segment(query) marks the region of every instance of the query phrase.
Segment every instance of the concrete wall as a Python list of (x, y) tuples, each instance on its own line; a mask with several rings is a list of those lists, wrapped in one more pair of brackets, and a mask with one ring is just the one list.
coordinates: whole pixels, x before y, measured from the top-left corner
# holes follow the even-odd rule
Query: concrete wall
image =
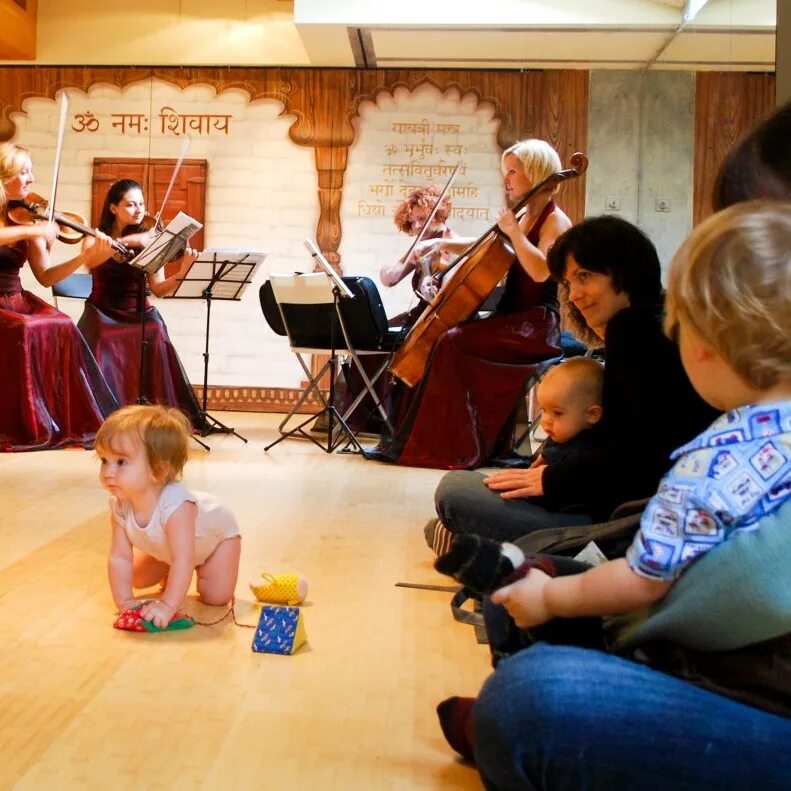
[(591, 73), (589, 131), (589, 151), (590, 163), (587, 175), (586, 211), (588, 215), (614, 213), (638, 225), (655, 242), (664, 268), (691, 228), (694, 109), (694, 74), (686, 72), (595, 71)]

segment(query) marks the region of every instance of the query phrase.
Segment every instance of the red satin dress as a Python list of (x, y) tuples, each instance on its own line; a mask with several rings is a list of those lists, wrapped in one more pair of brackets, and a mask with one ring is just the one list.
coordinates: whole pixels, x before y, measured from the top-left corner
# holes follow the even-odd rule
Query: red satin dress
[[(517, 407), (526, 382), (540, 371), (547, 360), (560, 357), (557, 287), (552, 279), (537, 284), (515, 260), (509, 271), (503, 296), (494, 315), (482, 320), (469, 321), (452, 328), (440, 336), (431, 354), (422, 380), (402, 402), (396, 416), (396, 435), (380, 444), (377, 449), (366, 454), (371, 458), (412, 466), (446, 469), (463, 469), (479, 467), (509, 450)], [(535, 223), (527, 238), (534, 244), (538, 243), (542, 226), (556, 205), (551, 200)]]
[(146, 352), (144, 360), (145, 384), (143, 395), (148, 402), (179, 408), (189, 417), (195, 429), (203, 427), (200, 407), (175, 349), (171, 342), (162, 316), (148, 301), (143, 277), (138, 269), (111, 259), (92, 270), (92, 290), (78, 324), (79, 328), (92, 351), (109, 386), (121, 405), (137, 403), (140, 395), (141, 373), (141, 304), (144, 300)]
[(117, 404), (82, 337), (70, 317), (22, 288), (18, 273), (28, 258), (28, 245), (24, 241), (12, 246), (0, 246), (0, 368), (4, 381), (0, 389), (0, 449), (18, 451), (58, 448), (69, 445), (91, 445), (103, 418), (117, 408)]

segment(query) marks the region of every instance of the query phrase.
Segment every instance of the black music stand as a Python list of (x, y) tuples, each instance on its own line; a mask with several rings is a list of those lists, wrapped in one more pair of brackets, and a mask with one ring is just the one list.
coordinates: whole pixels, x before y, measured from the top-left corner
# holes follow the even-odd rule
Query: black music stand
[[(140, 374), (137, 404), (150, 404), (146, 395), (147, 379), (146, 353), (149, 344), (146, 335), (146, 300), (150, 292), (148, 286), (147, 277), (156, 273), (168, 262), (182, 254), (186, 247), (189, 239), (202, 227), (201, 223), (180, 211), (173, 220), (155, 236), (152, 242), (129, 261), (129, 264), (138, 270), (141, 280), (141, 291), (139, 303), (139, 311), (141, 331), (140, 356)], [(193, 435), (193, 439), (205, 449), (210, 451), (210, 447)]]
[(206, 315), (203, 386), (201, 416), (206, 427), (199, 432), (202, 437), (212, 433), (233, 434), (246, 443), (248, 440), (230, 427), (215, 418), (207, 412), (209, 348), (211, 305), (213, 299), (230, 300), (239, 301), (245, 289), (252, 281), (257, 270), (266, 257), (266, 253), (254, 251), (219, 249), (206, 249), (197, 257), (170, 298), (193, 299), (199, 298), (206, 300)]

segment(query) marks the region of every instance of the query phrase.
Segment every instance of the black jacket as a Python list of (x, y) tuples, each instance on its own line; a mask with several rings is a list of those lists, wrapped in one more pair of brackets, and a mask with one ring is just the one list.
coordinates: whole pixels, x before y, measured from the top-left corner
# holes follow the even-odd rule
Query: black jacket
[(718, 413), (701, 399), (693, 389), (683, 369), (677, 347), (662, 332), (661, 308), (628, 307), (612, 318), (606, 327), (603, 399), (602, 438), (595, 448), (570, 455), (565, 459), (547, 467), (542, 478), (544, 493), (541, 504), (549, 510), (563, 511), (582, 503), (591, 505), (591, 514), (596, 521), (606, 520), (617, 505), (626, 501), (651, 497), (656, 491), (659, 480), (670, 467), (669, 455), (676, 448), (689, 441), (711, 423)]

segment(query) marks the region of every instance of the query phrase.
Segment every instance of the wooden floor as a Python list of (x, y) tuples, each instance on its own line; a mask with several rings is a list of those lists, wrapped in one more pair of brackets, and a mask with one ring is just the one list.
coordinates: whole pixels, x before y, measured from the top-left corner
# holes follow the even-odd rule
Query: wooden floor
[[(80, 449), (0, 455), (0, 634), (3, 650), (0, 705), (0, 788), (193, 788), (311, 790), (344, 789), (481, 789), (475, 770), (456, 761), (438, 729), (434, 706), (448, 694), (474, 695), (489, 672), (487, 651), (476, 643), (472, 628), (452, 621), (448, 594), (393, 587), (397, 581), (450, 584), (433, 570), (421, 528), (433, 512), (433, 492), (442, 472), (394, 467), (352, 456), (328, 455), (305, 441), (287, 440), (265, 454), (262, 447), (276, 435), (277, 415), (216, 413), (250, 440), (248, 445), (231, 435), (210, 435), (211, 453), (195, 446), (183, 478), (187, 486), (214, 492), (236, 512), (244, 535), (236, 615), (241, 622), (256, 623), (257, 609), (247, 583), (263, 572), (300, 572), (311, 586), (304, 610), (309, 644), (290, 657), (252, 653), (252, 630), (231, 623), (152, 636), (113, 630), (114, 609), (105, 572), (109, 535), (106, 495), (98, 483), (96, 455)], [(199, 620), (212, 620), (223, 613), (190, 600), (188, 608)]]

